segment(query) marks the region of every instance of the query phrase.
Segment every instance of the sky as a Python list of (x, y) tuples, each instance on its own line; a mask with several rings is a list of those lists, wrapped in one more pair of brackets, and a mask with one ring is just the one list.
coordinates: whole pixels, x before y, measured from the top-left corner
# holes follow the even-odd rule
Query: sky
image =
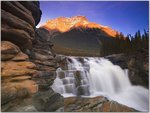
[(87, 17), (87, 19), (91, 22), (95, 22), (102, 25), (111, 27), (112, 28), (118, 31), (123, 33), (125, 35), (130, 34), (134, 35), (137, 30), (140, 30), (142, 33), (144, 29), (148, 30), (149, 26), (149, 10), (148, 1), (40, 1), (40, 8), (42, 11), (42, 15), (41, 20), (37, 27), (41, 26), (43, 24), (48, 20), (53, 19), (59, 17), (70, 17), (80, 15)]

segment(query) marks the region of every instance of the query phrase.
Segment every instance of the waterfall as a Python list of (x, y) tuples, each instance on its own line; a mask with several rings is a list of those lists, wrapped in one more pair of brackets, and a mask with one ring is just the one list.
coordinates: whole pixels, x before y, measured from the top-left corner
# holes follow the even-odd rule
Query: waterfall
[(131, 85), (131, 84), (128, 77), (128, 71), (127, 69), (123, 70), (122, 68), (117, 65), (112, 64), (110, 61), (104, 58), (84, 57), (85, 58), (72, 57), (68, 57), (67, 64), (67, 69), (58, 68), (56, 72), (57, 76), (52, 87), (56, 93), (57, 92), (61, 94), (65, 97), (79, 96), (88, 97), (104, 96), (108, 98), (110, 100), (114, 100), (120, 103), (136, 109), (142, 111), (148, 111), (149, 107), (149, 90), (141, 86), (135, 86)]

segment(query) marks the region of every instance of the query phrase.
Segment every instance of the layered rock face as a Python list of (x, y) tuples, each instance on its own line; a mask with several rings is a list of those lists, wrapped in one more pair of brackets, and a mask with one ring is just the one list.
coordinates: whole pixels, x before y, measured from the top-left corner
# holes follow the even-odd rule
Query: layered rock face
[(36, 29), (36, 35), (35, 39), (33, 43), (33, 47), (29, 54), (31, 61), (35, 63), (37, 67), (38, 71), (34, 76), (33, 79), (38, 84), (39, 88), (39, 92), (34, 95), (33, 100), (33, 104), (38, 111), (46, 111), (46, 112), (50, 111), (54, 111), (58, 109), (59, 107), (63, 106), (63, 97), (59, 94), (54, 92), (50, 87), (53, 83), (56, 77), (56, 70), (58, 67), (59, 66), (55, 58), (55, 54), (52, 49), (53, 44), (49, 41), (49, 38), (46, 31), (42, 29)]
[(6, 1), (2, 1), (1, 4), (2, 8), (1, 10), (2, 18), (1, 24), (2, 22), (2, 27), (1, 31), (2, 35), (2, 40), (9, 41), (10, 41), (17, 45), (22, 49), (20, 50), (24, 50), (27, 48), (31, 48), (32, 46), (32, 40), (33, 40), (35, 36), (35, 32), (34, 31), (35, 25), (37, 25), (40, 19), (41, 13), (40, 9), (39, 8), (39, 4), (35, 2), (23, 2), (11, 1), (13, 2)]
[[(48, 37), (41, 39), (42, 35), (41, 33), (45, 34), (45, 31), (39, 30), (35, 30), (35, 26), (37, 25), (40, 20), (41, 15), (41, 11), (39, 7), (39, 2), (21, 1), (20, 2), (16, 1), (3, 1), (2, 4), (2, 37), (1, 52), (2, 57), (1, 58), (2, 62), (1, 71), (2, 69), (1, 78), (2, 78), (1, 85), (1, 96), (2, 104), (1, 102), (2, 111), (53, 111), (57, 109), (62, 105), (63, 99), (61, 95), (54, 92), (50, 87), (50, 86), (55, 78), (55, 71), (58, 66), (54, 58), (55, 54), (52, 52), (52, 44), (46, 40)], [(36, 101), (41, 101), (42, 97), (44, 102), (36, 104), (34, 103), (36, 97)], [(53, 97), (57, 97), (57, 101), (53, 101)], [(42, 95), (43, 93), (47, 94), (43, 99)], [(39, 109), (39, 108), (42, 104), (45, 108)], [(53, 104), (59, 104), (54, 107)], [(46, 102), (45, 98), (49, 98)], [(48, 110), (46, 106), (50, 106)]]
[[(19, 47), (18, 47), (12, 43), (7, 41), (2, 41), (1, 45), (2, 61), (2, 65), (1, 70), (2, 68), (1, 77), (2, 81), (1, 82), (1, 92), (2, 111), (4, 111), (8, 108), (12, 106), (14, 106), (10, 104), (17, 99), (22, 99), (30, 96), (38, 91), (38, 87), (36, 83), (32, 80), (32, 75), (36, 73), (36, 65), (31, 62), (27, 61), (29, 60), (29, 57), (20, 50)], [(9, 105), (7, 104), (8, 102), (9, 104)]]

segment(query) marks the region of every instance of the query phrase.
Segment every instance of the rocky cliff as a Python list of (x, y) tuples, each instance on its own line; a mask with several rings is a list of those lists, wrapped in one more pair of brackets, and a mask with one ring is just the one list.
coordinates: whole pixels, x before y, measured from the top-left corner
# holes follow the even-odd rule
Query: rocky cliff
[[(39, 2), (23, 1), (17, 2), (19, 1), (2, 1), (2, 7), (1, 11), (2, 15), (2, 27), (1, 34), (2, 32), (1, 55), (1, 59), (2, 63), (1, 68), (1, 98), (2, 102), (1, 103), (2, 111), (53, 111), (57, 109), (62, 105), (63, 99), (61, 95), (54, 92), (50, 87), (50, 86), (55, 78), (55, 70), (57, 69), (58, 65), (54, 57), (56, 55), (52, 51), (52, 44), (45, 39), (41, 35), (43, 31), (36, 30), (35, 26), (39, 23), (41, 15), (41, 11), (39, 7)], [(47, 101), (44, 101), (46, 97)], [(42, 105), (42, 108), (38, 107)], [(38, 103), (34, 101), (39, 101)]]
[(35, 25), (39, 22), (41, 14), (41, 12), (39, 8), (39, 5), (35, 2), (17, 2), (11, 1), (13, 2), (6, 1), (5, 3), (3, 0), (2, 5), (2, 10), (1, 8), (2, 17), (2, 31), (1, 29), (2, 36), (2, 40), (9, 41), (13, 42), (15, 44), (21, 48), (23, 50), (27, 48), (31, 48), (32, 46), (32, 40), (34, 39), (35, 35), (34, 28), (35, 30)]

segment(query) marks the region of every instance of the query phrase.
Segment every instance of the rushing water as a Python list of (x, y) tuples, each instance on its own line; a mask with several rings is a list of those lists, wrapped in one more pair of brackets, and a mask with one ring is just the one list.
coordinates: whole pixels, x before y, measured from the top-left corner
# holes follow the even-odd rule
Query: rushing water
[(120, 66), (114, 65), (108, 60), (103, 58), (89, 58), (87, 57), (85, 58), (69, 57), (67, 58), (71, 60), (67, 60), (67, 66), (68, 68), (63, 70), (62, 68), (57, 69), (57, 78), (56, 78), (52, 87), (55, 91), (61, 94), (65, 97), (78, 96), (90, 97), (94, 97), (102, 95), (106, 97), (111, 100), (114, 100), (120, 103), (131, 107), (141, 111), (148, 111), (149, 107), (149, 90), (141, 86), (135, 86), (131, 85), (131, 84), (128, 77), (128, 70), (124, 70), (119, 67)]

